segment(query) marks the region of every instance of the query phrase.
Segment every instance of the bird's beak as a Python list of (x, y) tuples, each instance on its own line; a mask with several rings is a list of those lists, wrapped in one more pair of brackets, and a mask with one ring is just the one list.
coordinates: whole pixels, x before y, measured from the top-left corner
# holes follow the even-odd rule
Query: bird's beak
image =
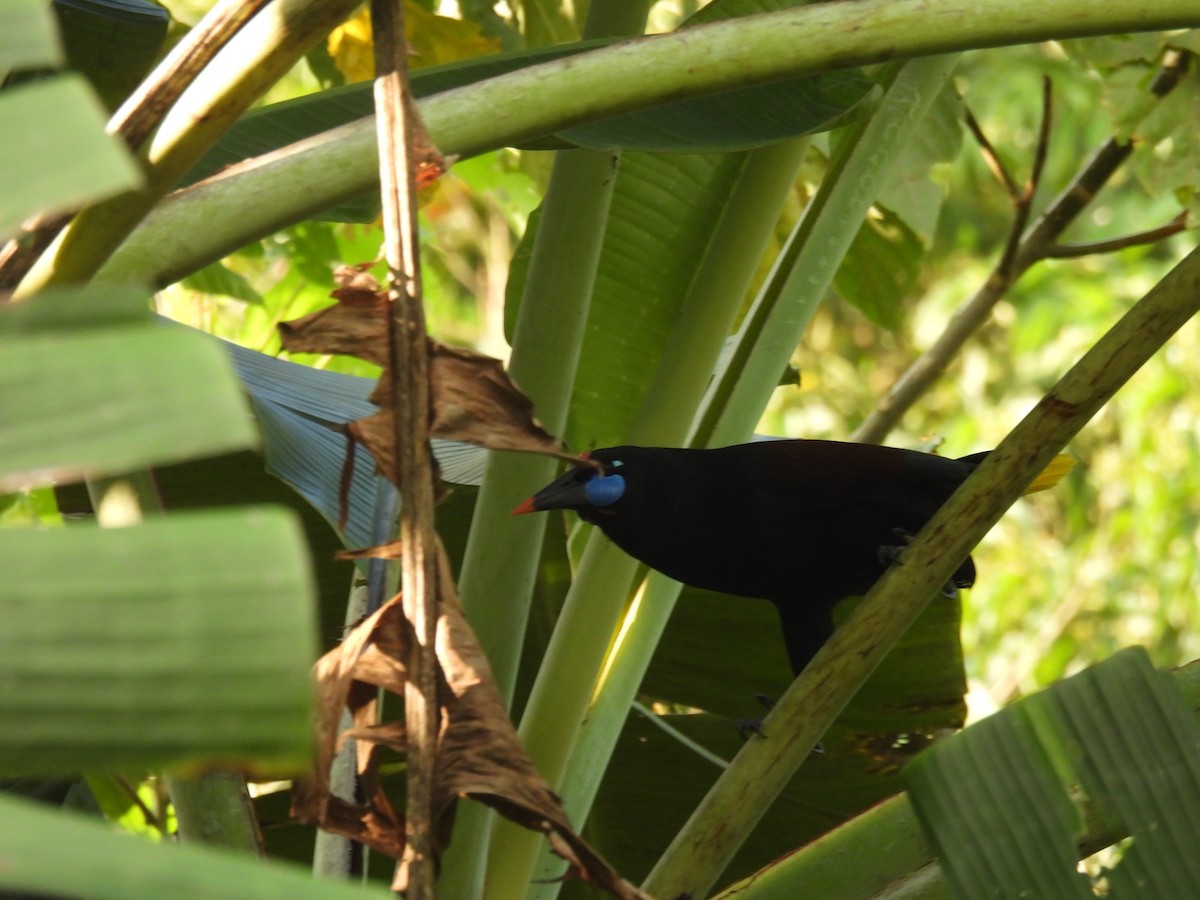
[(581, 508), (589, 505), (586, 496), (584, 483), (576, 479), (576, 472), (572, 470), (533, 495), (512, 511), (512, 515), (516, 515), (561, 508)]

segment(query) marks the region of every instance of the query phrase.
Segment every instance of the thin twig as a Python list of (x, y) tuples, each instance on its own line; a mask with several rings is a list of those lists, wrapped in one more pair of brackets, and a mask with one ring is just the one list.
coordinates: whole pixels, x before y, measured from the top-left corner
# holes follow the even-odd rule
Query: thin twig
[(984, 162), (992, 173), (1003, 186), (1011, 199), (1015, 201), (1021, 194), (1015, 181), (1009, 172), (972, 112), (968, 108), (965, 112), (965, 123), (969, 131), (978, 143)]
[(435, 897), (435, 869), (431, 804), (438, 724), (437, 671), (434, 652), (437, 605), (437, 554), (433, 528), (434, 480), (428, 429), (430, 414), (426, 326), (421, 298), (416, 191), (418, 155), (415, 145), (414, 106), (408, 81), (403, 6), (400, 0), (372, 0), (371, 13), (376, 65), (375, 97), (379, 146), (381, 193), (392, 324), (390, 345), (395, 411), (396, 479), (402, 498), (399, 533), (402, 546), (402, 591), (405, 613), (413, 629), (405, 696), (407, 749), (406, 846), (393, 886), (411, 900)]
[[(1058, 238), (1090, 203), (1132, 152), (1132, 143), (1111, 137), (1090, 157), (1069, 184), (1047, 207), (1016, 246), (1009, 259), (1003, 258), (976, 293), (954, 313), (945, 329), (926, 352), (913, 362), (852, 435), (852, 441), (881, 442), (904, 414), (945, 371), (967, 341), (990, 316), (992, 309), (1014, 283), (1033, 265), (1054, 255), (1059, 247)], [(1189, 52), (1171, 50), (1164, 55), (1164, 62), (1149, 89), (1160, 100), (1170, 93), (1185, 76), (1190, 60)], [(1035, 157), (1034, 170), (1039, 171), (1040, 164)], [(1021, 232), (1012, 229), (1009, 240)], [(1044, 131), (1049, 116), (1043, 116)], [(1014, 215), (1021, 216), (1018, 206)]]
[(147, 824), (161, 833), (166, 833), (162, 817), (145, 803), (138, 792), (138, 787), (125, 776), (113, 775), (114, 781), (129, 801), (133, 803), (138, 808)]
[(1159, 227), (1115, 238), (1083, 244), (1064, 245), (1056, 244), (1046, 254), (1046, 258), (1061, 259), (1074, 258), (1114, 252), (1131, 247), (1154, 243), (1184, 231), (1187, 227), (1187, 212), (1181, 212), (1169, 222)]
[(1053, 107), (1051, 82), (1048, 77), (1043, 77), (1042, 115), (1031, 173), (1024, 187), (1020, 192), (1013, 195), (1014, 216), (1004, 250), (989, 280), (994, 291), (1003, 295), (1019, 275), (1014, 265), (1030, 216), (1033, 200), (1037, 192), (1044, 169), (1049, 141)]

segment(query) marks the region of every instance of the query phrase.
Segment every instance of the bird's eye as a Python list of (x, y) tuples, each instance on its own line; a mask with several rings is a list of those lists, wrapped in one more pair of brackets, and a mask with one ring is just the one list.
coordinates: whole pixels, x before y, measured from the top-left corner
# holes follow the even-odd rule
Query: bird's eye
[(585, 483), (584, 490), (587, 501), (594, 506), (601, 507), (606, 507), (611, 505), (621, 498), (625, 489), (625, 480), (621, 475), (614, 474), (594, 477)]

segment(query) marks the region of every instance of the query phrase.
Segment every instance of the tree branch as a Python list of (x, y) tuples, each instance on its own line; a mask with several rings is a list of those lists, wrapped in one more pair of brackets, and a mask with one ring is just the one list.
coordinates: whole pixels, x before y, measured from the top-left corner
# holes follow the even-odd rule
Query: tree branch
[[(638, 39), (530, 67), (426, 98), (419, 104), (423, 118), (444, 155), (465, 157), (609, 116), (727, 89), (866, 64), (977, 48), (1090, 35), (1200, 26), (1200, 10), (1189, 0), (1162, 0), (1152, 5), (1133, 1), (1050, 3), (1027, 0), (942, 0), (933, 8), (924, 0), (856, 0), (852, 3), (813, 4), (703, 25), (677, 33)], [(177, 193), (123, 246), (103, 273), (105, 278), (166, 284), (257, 238), (346, 199), (376, 189), (375, 130), (370, 120), (360, 120), (241, 166), (238, 173), (215, 178)], [(169, 237), (187, 232), (187, 242)]]
[(1018, 199), (1021, 193), (1015, 181), (992, 144), (972, 111), (968, 107), (965, 111), (964, 119), (966, 126), (978, 145), (985, 164), (1004, 188), (1011, 200), (1015, 203)]
[[(995, 305), (1026, 271), (1039, 261), (1052, 257), (1059, 248), (1057, 239), (1088, 205), (1132, 152), (1132, 143), (1111, 137), (1092, 156), (1062, 192), (1053, 200), (1024, 237), (1020, 237), (1028, 211), (1027, 205), (1015, 204), (1014, 223), (1005, 252), (994, 270), (971, 298), (958, 309), (934, 344), (907, 369), (852, 435), (852, 441), (880, 442), (916, 401), (945, 371), (967, 341), (989, 317)], [(1150, 89), (1155, 98), (1165, 97), (1183, 79), (1191, 57), (1186, 51), (1169, 51)], [(1038, 156), (1044, 158), (1043, 146), (1049, 115), (1044, 115)], [(1035, 157), (1034, 172), (1040, 174), (1042, 163)]]
[(1046, 257), (1057, 259), (1076, 258), (1098, 254), (1114, 252), (1131, 247), (1154, 243), (1184, 231), (1187, 226), (1187, 211), (1180, 213), (1169, 222), (1159, 227), (1120, 237), (1085, 244), (1071, 245), (1056, 244), (1047, 252)]

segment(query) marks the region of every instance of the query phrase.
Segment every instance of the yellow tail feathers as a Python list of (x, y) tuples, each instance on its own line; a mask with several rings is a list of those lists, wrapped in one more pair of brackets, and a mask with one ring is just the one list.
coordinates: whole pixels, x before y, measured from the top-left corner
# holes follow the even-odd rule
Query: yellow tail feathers
[(1056, 456), (1026, 489), (1024, 493), (1028, 494), (1044, 490), (1054, 486), (1071, 471), (1075, 463), (1073, 458), (1065, 454), (1061, 454)]

